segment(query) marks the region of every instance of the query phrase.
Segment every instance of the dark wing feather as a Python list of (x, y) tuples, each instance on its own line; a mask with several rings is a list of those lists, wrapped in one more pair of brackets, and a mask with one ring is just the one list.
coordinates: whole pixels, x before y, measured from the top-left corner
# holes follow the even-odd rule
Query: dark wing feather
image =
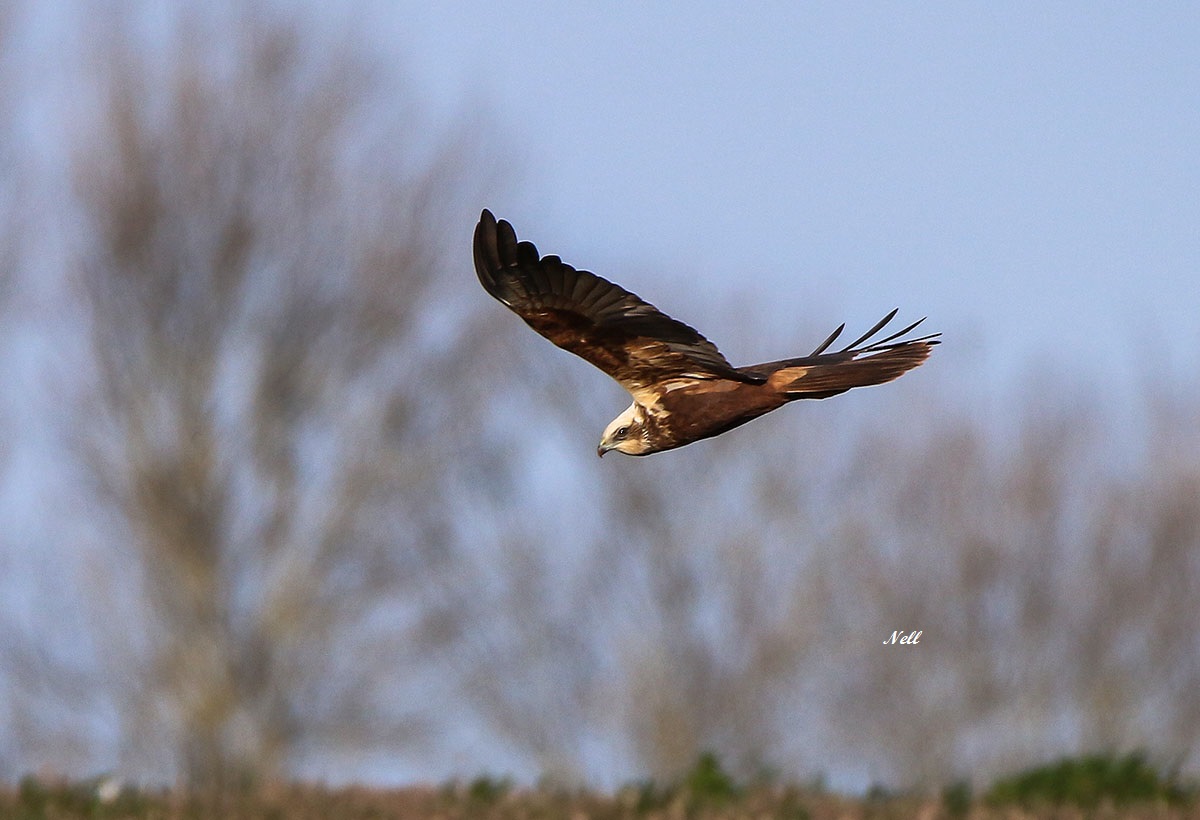
[(553, 254), (541, 258), (533, 243), (518, 240), (511, 225), (484, 209), (474, 235), (474, 261), (479, 280), (487, 292), (518, 314), (526, 323), (555, 344), (583, 358), (618, 381), (631, 392), (675, 378), (728, 379), (760, 384), (766, 377), (734, 369), (714, 345), (693, 328), (670, 317), (628, 291), (592, 273), (575, 269)]

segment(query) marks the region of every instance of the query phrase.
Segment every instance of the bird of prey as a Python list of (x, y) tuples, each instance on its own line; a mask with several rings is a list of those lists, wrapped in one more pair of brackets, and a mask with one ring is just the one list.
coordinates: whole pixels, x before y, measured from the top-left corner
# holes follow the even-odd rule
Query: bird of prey
[(631, 394), (634, 402), (606, 427), (598, 447), (598, 456), (612, 450), (637, 457), (676, 448), (725, 432), (796, 399), (822, 399), (859, 387), (889, 382), (926, 361), (940, 333), (902, 341), (923, 319), (877, 341), (869, 341), (893, 319), (895, 309), (853, 343), (833, 352), (827, 352), (844, 329), (842, 324), (808, 356), (735, 368), (699, 331), (663, 313), (634, 294), (590, 272), (571, 267), (555, 255), (541, 256), (532, 242), (518, 241), (513, 226), (484, 209), (474, 234), (474, 260), (478, 278), (487, 292), (512, 310), (541, 335), (606, 372)]

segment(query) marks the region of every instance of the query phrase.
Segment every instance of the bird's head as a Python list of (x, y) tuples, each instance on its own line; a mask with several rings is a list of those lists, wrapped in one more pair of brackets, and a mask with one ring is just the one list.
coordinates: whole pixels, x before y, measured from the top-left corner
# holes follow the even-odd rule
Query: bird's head
[(606, 451), (614, 450), (630, 455), (645, 455), (652, 451), (646, 437), (647, 422), (644, 408), (635, 402), (607, 426), (600, 441), (597, 452), (602, 457)]

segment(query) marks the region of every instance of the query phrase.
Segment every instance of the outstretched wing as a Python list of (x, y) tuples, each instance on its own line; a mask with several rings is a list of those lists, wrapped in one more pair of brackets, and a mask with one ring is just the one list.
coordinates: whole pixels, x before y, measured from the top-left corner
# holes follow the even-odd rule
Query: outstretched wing
[(479, 280), (488, 293), (509, 307), (537, 332), (604, 371), (631, 392), (676, 378), (729, 379), (749, 383), (763, 383), (765, 376), (734, 369), (713, 344), (689, 326), (670, 317), (628, 291), (588, 271), (577, 270), (553, 255), (542, 257), (530, 241), (518, 241), (512, 226), (484, 209), (474, 235), (474, 261)]

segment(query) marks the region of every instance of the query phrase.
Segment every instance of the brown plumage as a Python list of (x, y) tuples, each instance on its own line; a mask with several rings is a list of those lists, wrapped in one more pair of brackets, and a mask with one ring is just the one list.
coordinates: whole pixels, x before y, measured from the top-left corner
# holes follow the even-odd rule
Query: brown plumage
[(512, 226), (484, 209), (474, 235), (474, 262), (481, 285), (543, 336), (603, 370), (631, 393), (634, 403), (606, 428), (597, 453), (615, 450), (631, 455), (643, 455), (679, 447), (729, 430), (795, 399), (832, 397), (849, 389), (891, 381), (926, 360), (939, 334), (897, 341), (915, 329), (923, 319), (878, 341), (870, 342), (896, 315), (895, 309), (849, 346), (826, 353), (842, 332), (843, 324), (808, 356), (734, 368), (711, 342), (689, 326), (670, 317), (628, 291), (592, 273), (575, 269), (554, 255), (540, 256), (532, 242), (518, 241)]

